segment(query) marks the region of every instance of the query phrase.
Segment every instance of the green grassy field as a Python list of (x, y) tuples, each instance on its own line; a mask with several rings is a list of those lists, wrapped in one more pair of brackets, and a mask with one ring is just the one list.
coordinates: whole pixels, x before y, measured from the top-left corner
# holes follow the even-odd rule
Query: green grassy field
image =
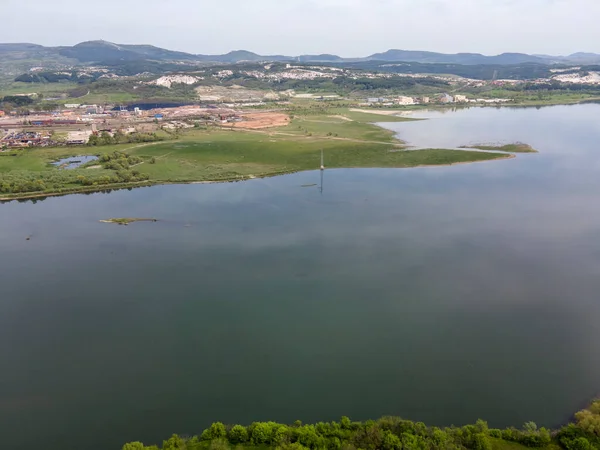
[(70, 103), (100, 104), (123, 103), (131, 102), (140, 99), (132, 94), (125, 92), (118, 92), (104, 93), (90, 92), (80, 97), (72, 98), (60, 101), (61, 104)]
[[(90, 147), (33, 148), (15, 152), (15, 156), (5, 153), (0, 155), (0, 189), (3, 174), (23, 173), (29, 177), (33, 174), (41, 179), (59, 171), (51, 162), (68, 156), (101, 155), (118, 151), (141, 158), (142, 162), (131, 168), (150, 177), (146, 184), (239, 180), (309, 170), (319, 169), (322, 149), (326, 168), (398, 168), (445, 165), (507, 158), (513, 155), (462, 150), (428, 149), (408, 152), (391, 131), (366, 123), (371, 120), (382, 121), (400, 119), (395, 117), (336, 110), (322, 115), (295, 116), (289, 126), (259, 131), (248, 131), (213, 128), (207, 130), (191, 129), (180, 134), (177, 139), (158, 142)], [(101, 168), (87, 169), (77, 169), (77, 176), (96, 177), (106, 170)], [(39, 193), (14, 193), (0, 192), (3, 198), (31, 196)], [(40, 194), (55, 192), (56, 188), (46, 187)], [(77, 189), (71, 182), (67, 187)], [(111, 188), (103, 184), (99, 189)]]
[(77, 87), (78, 87), (77, 83), (72, 83), (68, 82), (62, 83), (34, 83), (13, 82), (0, 86), (0, 98), (5, 96), (23, 94), (28, 94), (33, 93), (42, 94), (46, 97), (52, 97), (54, 94), (59, 95)]

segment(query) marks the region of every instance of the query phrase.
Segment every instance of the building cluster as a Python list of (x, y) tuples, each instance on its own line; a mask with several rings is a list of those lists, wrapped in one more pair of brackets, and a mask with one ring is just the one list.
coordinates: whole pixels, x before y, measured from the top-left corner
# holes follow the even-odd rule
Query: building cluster
[(85, 104), (65, 104), (65, 109), (60, 112), (64, 115), (75, 114), (85, 114), (90, 115), (101, 114), (105, 113), (105, 107), (94, 104), (87, 105)]
[(393, 106), (397, 105), (404, 106), (419, 105), (432, 103), (443, 104), (460, 104), (477, 103), (481, 104), (500, 103), (504, 103), (512, 101), (511, 99), (481, 99), (471, 99), (464, 95), (457, 94), (453, 96), (446, 93), (432, 97), (426, 96), (416, 97), (402, 96), (390, 98), (371, 97), (366, 99), (366, 102), (361, 105), (366, 106), (370, 106), (374, 105), (383, 106)]
[(4, 136), (0, 140), (0, 152), (4, 149), (24, 148), (36, 146), (45, 147), (55, 145), (55, 143), (51, 138), (51, 134), (48, 132), (36, 132), (17, 130), (8, 130)]
[[(105, 133), (112, 137), (117, 133), (127, 134), (153, 132), (161, 127), (167, 131), (193, 127), (197, 124), (214, 125), (231, 125), (245, 120), (240, 110), (222, 106), (208, 106), (192, 105), (176, 107), (157, 108), (148, 110), (119, 108), (114, 109), (94, 107), (94, 111), (90, 110), (89, 105), (81, 105), (71, 104), (67, 110), (43, 113), (37, 113), (26, 116), (9, 115), (0, 119), (0, 150), (20, 148), (71, 145), (86, 145), (92, 135), (100, 136)], [(45, 128), (52, 131), (41, 130)]]
[(242, 72), (243, 75), (259, 79), (265, 79), (273, 81), (290, 80), (311, 80), (327, 78), (333, 79), (339, 76), (339, 74), (331, 72), (324, 72), (315, 70), (294, 68), (280, 72), (272, 73), (265, 73), (257, 70)]

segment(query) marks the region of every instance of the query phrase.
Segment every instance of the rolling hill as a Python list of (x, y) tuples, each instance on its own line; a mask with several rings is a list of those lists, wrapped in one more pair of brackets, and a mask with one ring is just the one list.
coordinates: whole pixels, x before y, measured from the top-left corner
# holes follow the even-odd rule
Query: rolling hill
[(600, 63), (600, 55), (592, 53), (577, 53), (567, 56), (531, 55), (520, 53), (505, 53), (493, 56), (488, 56), (477, 53), (466, 53), (448, 54), (425, 51), (411, 51), (394, 49), (360, 58), (345, 58), (331, 54), (290, 56), (282, 55), (261, 55), (245, 50), (236, 50), (223, 55), (214, 55), (194, 54), (169, 50), (149, 45), (124, 45), (98, 40), (79, 43), (73, 46), (49, 47), (28, 43), (0, 44), (0, 57), (4, 60), (68, 60), (83, 63), (97, 63), (123, 61), (147, 61), (170, 62), (174, 61), (227, 63), (275, 61), (320, 62), (334, 62), (338, 63), (368, 61), (411, 62), (433, 64), (490, 65), (505, 65), (530, 63), (545, 64), (562, 63), (566, 64), (593, 63)]

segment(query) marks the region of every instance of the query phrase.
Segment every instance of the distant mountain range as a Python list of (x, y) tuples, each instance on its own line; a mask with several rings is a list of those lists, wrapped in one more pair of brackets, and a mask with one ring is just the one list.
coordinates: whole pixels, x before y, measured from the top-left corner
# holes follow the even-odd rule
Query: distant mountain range
[(422, 51), (390, 50), (361, 58), (345, 58), (330, 54), (293, 56), (277, 55), (261, 55), (243, 50), (233, 51), (223, 55), (203, 55), (168, 50), (149, 45), (124, 45), (103, 41), (88, 41), (69, 47), (46, 47), (34, 44), (0, 44), (0, 59), (17, 61), (21, 60), (60, 61), (73, 61), (81, 63), (90, 63), (139, 61), (182, 62), (192, 63), (197, 62), (227, 63), (281, 61), (316, 63), (322, 62), (334, 63), (372, 61), (405, 62), (474, 65), (505, 65), (531, 63), (544, 64), (600, 64), (600, 54), (588, 53), (577, 53), (567, 56), (531, 55), (519, 53), (505, 53), (494, 56), (488, 56), (476, 53), (466, 53), (450, 54)]

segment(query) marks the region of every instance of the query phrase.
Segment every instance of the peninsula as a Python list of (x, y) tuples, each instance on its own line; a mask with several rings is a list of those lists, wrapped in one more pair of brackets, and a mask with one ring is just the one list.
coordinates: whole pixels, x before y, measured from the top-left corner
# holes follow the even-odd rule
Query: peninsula
[[(363, 112), (337, 106), (301, 102), (291, 104), (274, 112), (252, 111), (236, 113), (235, 118), (216, 124), (194, 115), (168, 126), (153, 123), (152, 132), (131, 134), (102, 132), (97, 136), (92, 135), (86, 146), (29, 147), (0, 152), (0, 199), (5, 200), (144, 186), (155, 184), (234, 181), (318, 169), (322, 150), (326, 168), (401, 168), (445, 165), (510, 158), (512, 154), (492, 153), (465, 150), (431, 149), (411, 151), (389, 131), (376, 126), (375, 122), (413, 121), (392, 111), (388, 114)], [(77, 161), (88, 161), (72, 168), (57, 167), (53, 162), (75, 156)]]

